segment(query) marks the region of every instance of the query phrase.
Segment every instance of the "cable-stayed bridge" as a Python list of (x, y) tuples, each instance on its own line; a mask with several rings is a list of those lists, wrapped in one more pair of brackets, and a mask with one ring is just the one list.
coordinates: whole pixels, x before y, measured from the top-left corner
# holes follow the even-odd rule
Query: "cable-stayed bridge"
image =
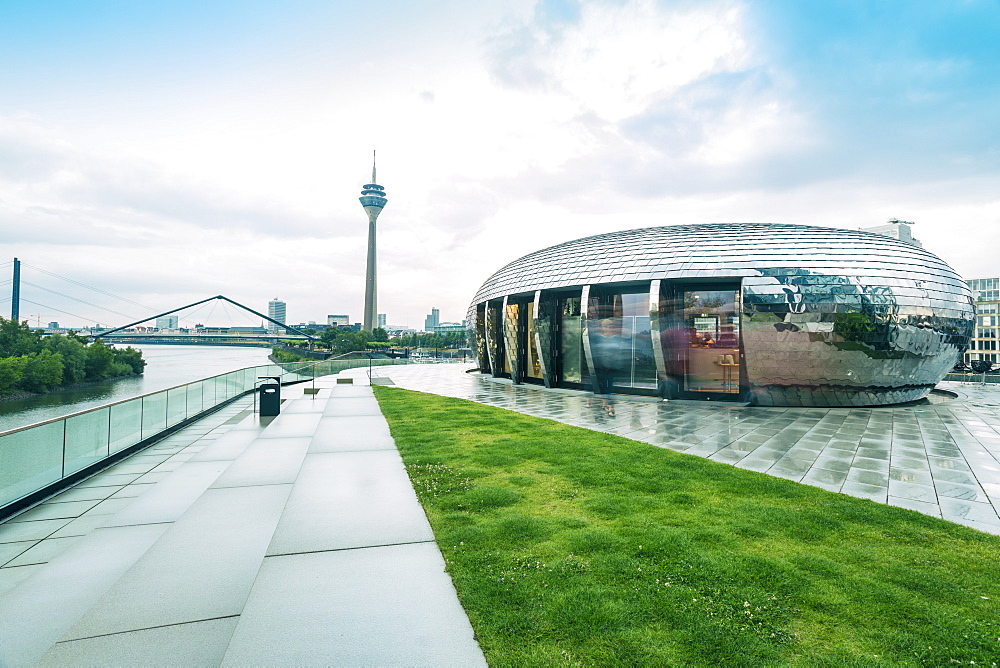
[[(0, 309), (9, 301), (12, 320), (27, 321), (29, 325), (53, 334), (74, 331), (81, 335), (116, 343), (148, 343), (214, 345), (271, 345), (279, 340), (315, 340), (312, 335), (281, 322), (223, 295), (217, 295), (162, 312), (136, 301), (45, 269), (15, 260), (0, 265), (0, 276), (9, 268), (11, 278), (0, 281), (0, 296)], [(92, 324), (61, 327), (55, 319), (64, 316)], [(22, 317), (22, 304), (37, 312)]]

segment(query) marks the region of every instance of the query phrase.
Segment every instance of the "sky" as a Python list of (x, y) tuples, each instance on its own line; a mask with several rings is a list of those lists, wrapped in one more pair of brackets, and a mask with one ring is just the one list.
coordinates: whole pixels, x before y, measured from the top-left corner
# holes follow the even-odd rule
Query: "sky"
[[(287, 303), (287, 322), (324, 322), (330, 313), (362, 321), (367, 219), (357, 198), (371, 175), (372, 150), (389, 201), (379, 219), (378, 310), (393, 324), (420, 328), (433, 306), (445, 321), (460, 321), (479, 285), (498, 269), (528, 252), (582, 236), (638, 227), (713, 222), (782, 222), (859, 229), (897, 218), (914, 222), (913, 234), (966, 278), (1000, 276), (1000, 20), (1000, 0), (604, 0), (357, 2), (330, 0), (0, 0), (0, 299), (9, 297), (10, 259), (23, 261), (21, 318), (31, 322), (115, 326), (220, 293), (262, 312), (275, 296)], [(182, 316), (182, 324), (259, 324), (255, 317), (208, 305)]]

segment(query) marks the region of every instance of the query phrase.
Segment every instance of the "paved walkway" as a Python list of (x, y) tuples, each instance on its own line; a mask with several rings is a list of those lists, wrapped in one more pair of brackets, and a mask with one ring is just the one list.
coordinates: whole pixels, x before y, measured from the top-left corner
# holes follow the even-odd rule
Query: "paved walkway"
[[(304, 395), (303, 386), (287, 387), (281, 416), (265, 420), (254, 414), (249, 400), (238, 402), (0, 525), (0, 666), (53, 665), (486, 665), (372, 393), (364, 369), (344, 372), (356, 385), (336, 384), (333, 377), (317, 380), (318, 395)], [(513, 385), (466, 372), (468, 364), (379, 367), (374, 375), (402, 387), (468, 399), (642, 441), (852, 495), (909, 508), (1000, 534), (1000, 388), (943, 384), (960, 396), (911, 406), (866, 409), (762, 408), (620, 396), (615, 417), (607, 417), (590, 393)]]
[(471, 400), (590, 429), (610, 433), (842, 493), (918, 511), (1000, 535), (1000, 388), (972, 384), (942, 383), (940, 387), (958, 394), (958, 398), (936, 393), (926, 403), (886, 408), (809, 408), (745, 407), (722, 403), (682, 401), (663, 402), (654, 398), (619, 395), (616, 416), (608, 418), (590, 393), (565, 390), (550, 390), (527, 384), (517, 386), (476, 373), (466, 373), (470, 365), (444, 364), (380, 367), (374, 372), (405, 388)]
[(370, 387), (339, 384), (331, 377), (317, 380), (318, 395), (305, 395), (302, 385), (285, 388), (281, 416), (263, 419), (253, 413), (249, 400), (241, 400), (0, 525), (0, 665), (486, 665), (434, 539)]

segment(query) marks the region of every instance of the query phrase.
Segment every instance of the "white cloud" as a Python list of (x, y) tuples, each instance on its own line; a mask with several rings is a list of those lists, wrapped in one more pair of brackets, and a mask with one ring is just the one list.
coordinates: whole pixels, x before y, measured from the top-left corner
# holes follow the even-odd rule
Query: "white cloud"
[[(81, 276), (164, 309), (219, 292), (261, 308), (274, 295), (288, 301), (290, 319), (321, 321), (326, 313), (348, 313), (360, 321), (367, 224), (356, 198), (369, 173), (370, 150), (379, 149), (379, 176), (390, 201), (380, 220), (380, 308), (393, 323), (418, 325), (432, 305), (448, 320), (460, 318), (480, 282), (505, 263), (541, 247), (589, 234), (648, 225), (734, 220), (805, 222), (862, 227), (895, 215), (919, 223), (915, 231), (929, 245), (964, 250), (950, 230), (957, 224), (977, 235), (997, 226), (997, 202), (981, 182), (913, 177), (935, 159), (922, 156), (921, 127), (872, 124), (866, 133), (900, 136), (889, 156), (874, 156), (829, 128), (831, 110), (802, 95), (789, 67), (761, 45), (751, 25), (751, 6), (731, 0), (673, 3), (633, 0), (570, 3), (560, 16), (549, 6), (524, 0), (515, 5), (437, 6), (348, 43), (306, 41), (270, 51), (264, 38), (254, 60), (265, 72), (233, 62), (208, 63), (207, 74), (189, 77), (181, 69), (138, 89), (100, 90), (110, 97), (64, 98), (48, 108), (42, 101), (0, 119), (0, 252)], [(963, 152), (966, 172), (977, 173), (989, 150)], [(942, 77), (964, 64), (925, 68), (926, 78)], [(947, 144), (950, 134), (926, 138)]]

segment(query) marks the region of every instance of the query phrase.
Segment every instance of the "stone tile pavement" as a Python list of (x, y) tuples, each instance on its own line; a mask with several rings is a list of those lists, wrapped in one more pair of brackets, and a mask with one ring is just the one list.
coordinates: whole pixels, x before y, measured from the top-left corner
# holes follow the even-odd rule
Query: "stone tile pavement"
[(253, 413), (250, 399), (236, 402), (0, 525), (0, 666), (62, 665), (486, 665), (482, 655), (370, 387), (341, 384), (329, 377), (317, 380), (318, 395), (305, 395), (302, 386), (285, 387), (281, 416), (265, 419)]
[(1000, 535), (1000, 388), (961, 383), (942, 383), (928, 401), (903, 406), (872, 408), (808, 408), (752, 407), (717, 402), (663, 401), (649, 397), (617, 395), (616, 415), (609, 418), (589, 392), (546, 389), (533, 385), (519, 385), (468, 371), (472, 366), (465, 363), (376, 367), (374, 374), (404, 388), (462, 398), (628, 438), (862, 498), (918, 511)]

